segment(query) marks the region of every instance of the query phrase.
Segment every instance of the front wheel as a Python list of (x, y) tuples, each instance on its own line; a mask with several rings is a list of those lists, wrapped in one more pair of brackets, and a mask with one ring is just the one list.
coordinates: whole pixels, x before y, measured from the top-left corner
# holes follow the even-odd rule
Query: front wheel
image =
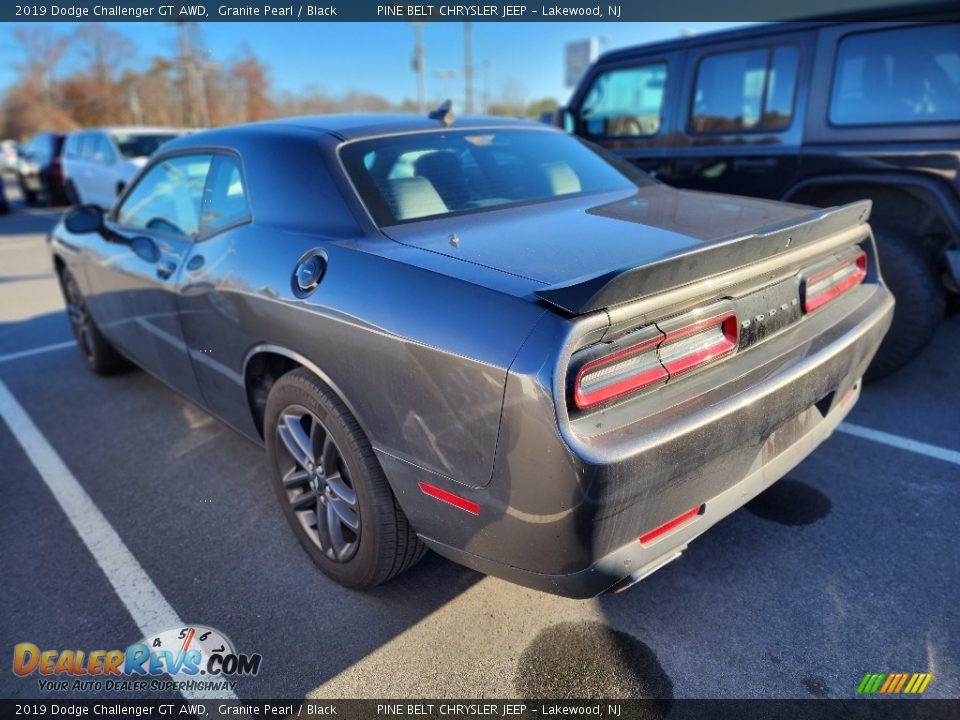
[(901, 368), (918, 355), (931, 339), (944, 315), (945, 303), (943, 290), (932, 263), (917, 239), (902, 236), (886, 228), (876, 227), (875, 233), (881, 273), (896, 302), (892, 324), (866, 374), (867, 380), (877, 380)]
[(21, 179), (19, 183), (22, 196), (26, 205), (33, 206), (37, 204), (38, 199), (37, 192), (28, 188), (25, 182)]
[(296, 369), (281, 377), (271, 388), (266, 404), (264, 433), (274, 486), (288, 521), (301, 544), (321, 571), (343, 586), (360, 589), (372, 587), (388, 580), (413, 565), (425, 554), (426, 548), (418, 539), (396, 501), (371, 447), (356, 421), (338, 397), (307, 369)]
[(70, 271), (64, 270), (61, 277), (61, 283), (67, 307), (68, 319), (85, 363), (92, 372), (102, 375), (113, 374), (129, 367), (129, 362), (117, 352), (107, 339), (103, 336), (89, 312), (84, 297)]

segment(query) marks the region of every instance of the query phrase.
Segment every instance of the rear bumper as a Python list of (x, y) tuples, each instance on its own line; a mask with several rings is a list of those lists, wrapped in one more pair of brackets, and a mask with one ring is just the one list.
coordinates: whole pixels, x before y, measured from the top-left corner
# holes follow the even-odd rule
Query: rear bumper
[(819, 410), (813, 407), (808, 409), (805, 417), (800, 417), (778, 430), (767, 440), (768, 452), (799, 428), (805, 427), (807, 431), (765, 463), (761, 452), (757, 466), (742, 480), (702, 504), (702, 511), (691, 520), (643, 545), (636, 539), (606, 555), (582, 570), (564, 574), (547, 574), (533, 572), (491, 561), (426, 538), (422, 538), (431, 549), (459, 563), (485, 573), (503, 578), (524, 586), (572, 598), (589, 598), (609, 590), (621, 591), (654, 572), (680, 556), (689, 543), (719, 521), (744, 505), (787, 473), (807, 456), (833, 432), (854, 405), (859, 395), (860, 383), (856, 383), (845, 397), (822, 419), (808, 417)]
[[(859, 392), (859, 381), (891, 323), (894, 300), (881, 284), (859, 287), (850, 297), (827, 308), (718, 373), (704, 373), (650, 396), (644, 413), (632, 408), (633, 422), (619, 425), (605, 415), (608, 425), (590, 434), (597, 422), (577, 427), (543, 421), (542, 412), (554, 399), (536, 395), (543, 375), (510, 375), (494, 475), (489, 487), (467, 495), (482, 507), (478, 518), (437, 523), (436, 516), (410, 518), (426, 543), (441, 554), (474, 569), (544, 591), (583, 599), (643, 577), (678, 556), (690, 541), (778, 480), (827, 438), (854, 405)], [(700, 505), (703, 513), (643, 546), (639, 536)]]

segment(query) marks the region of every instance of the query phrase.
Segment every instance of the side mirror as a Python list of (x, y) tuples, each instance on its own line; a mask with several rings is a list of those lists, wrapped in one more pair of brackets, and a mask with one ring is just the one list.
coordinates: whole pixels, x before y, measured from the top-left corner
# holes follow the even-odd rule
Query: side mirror
[(94, 205), (82, 205), (70, 209), (66, 214), (64, 218), (64, 225), (68, 231), (74, 234), (84, 234), (98, 232), (103, 228), (103, 222), (104, 218), (102, 209)]
[(562, 106), (557, 109), (555, 115), (555, 122), (556, 126), (569, 133), (574, 132), (574, 119), (572, 111), (568, 107)]

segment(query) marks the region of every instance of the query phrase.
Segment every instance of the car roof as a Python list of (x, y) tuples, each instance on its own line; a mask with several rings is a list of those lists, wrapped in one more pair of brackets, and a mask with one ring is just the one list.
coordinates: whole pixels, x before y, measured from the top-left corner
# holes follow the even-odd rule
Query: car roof
[(77, 134), (87, 132), (103, 132), (133, 134), (144, 134), (167, 133), (183, 134), (189, 131), (187, 128), (169, 127), (163, 126), (109, 126), (87, 127), (81, 128), (71, 132), (70, 134)]
[(832, 19), (828, 16), (783, 22), (761, 23), (730, 29), (694, 35), (663, 41), (640, 44), (610, 51), (603, 54), (597, 60), (598, 64), (628, 59), (642, 53), (671, 51), (741, 39), (762, 38), (778, 34), (831, 26), (857, 21), (938, 20), (942, 15), (956, 12), (952, 2), (938, 1), (926, 3), (901, 5), (856, 12), (845, 12)]
[[(368, 113), (364, 114), (338, 114), (290, 117), (239, 126), (235, 129), (254, 127), (281, 131), (285, 128), (297, 128), (335, 135), (345, 140), (386, 135), (444, 129), (443, 123), (422, 115), (395, 113)], [(551, 128), (535, 121), (518, 119), (473, 116), (461, 118), (457, 117), (449, 128), (453, 130), (488, 128)], [(234, 128), (223, 128), (230, 131)]]

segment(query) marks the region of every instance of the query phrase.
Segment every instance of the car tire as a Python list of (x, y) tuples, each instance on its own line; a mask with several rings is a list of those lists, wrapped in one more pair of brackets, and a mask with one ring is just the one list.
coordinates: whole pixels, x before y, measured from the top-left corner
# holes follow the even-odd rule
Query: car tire
[(67, 204), (71, 206), (77, 206), (81, 204), (79, 196), (72, 181), (68, 180), (65, 184), (64, 189), (64, 193), (66, 197)]
[(70, 203), (67, 196), (65, 187), (62, 185), (54, 185), (50, 190), (48, 197), (51, 206), (56, 207), (64, 206)]
[(27, 188), (25, 184), (21, 180), (20, 187), (24, 202), (28, 206), (33, 206), (37, 204), (38, 197), (37, 192)]
[(273, 483), (287, 520), (304, 549), (322, 572), (341, 585), (356, 589), (370, 588), (387, 581), (415, 564), (426, 551), (398, 504), (370, 444), (350, 412), (336, 394), (307, 369), (299, 368), (284, 375), (273, 384), (267, 399), (264, 422), (264, 434)]
[(881, 227), (874, 227), (881, 273), (896, 302), (892, 324), (865, 376), (869, 380), (878, 380), (901, 368), (915, 358), (931, 339), (944, 315), (945, 300), (942, 286), (931, 261), (918, 241)]
[(89, 312), (84, 298), (75, 279), (69, 271), (63, 270), (61, 274), (61, 286), (67, 307), (68, 320), (87, 368), (98, 375), (110, 375), (129, 368), (130, 364), (102, 334)]

